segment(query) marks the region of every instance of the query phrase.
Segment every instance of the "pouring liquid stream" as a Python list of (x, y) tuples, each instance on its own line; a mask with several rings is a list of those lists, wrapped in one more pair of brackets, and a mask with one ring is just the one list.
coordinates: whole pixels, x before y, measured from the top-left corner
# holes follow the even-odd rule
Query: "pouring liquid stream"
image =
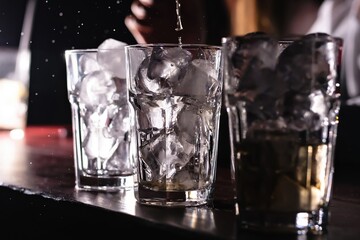
[[(176, 26), (175, 31), (179, 32), (183, 30), (183, 26), (182, 23), (180, 10), (181, 6), (179, 0), (175, 0), (176, 8), (177, 24), (177, 28)], [(180, 35), (178, 38), (178, 41), (180, 45), (182, 44), (182, 40)]]

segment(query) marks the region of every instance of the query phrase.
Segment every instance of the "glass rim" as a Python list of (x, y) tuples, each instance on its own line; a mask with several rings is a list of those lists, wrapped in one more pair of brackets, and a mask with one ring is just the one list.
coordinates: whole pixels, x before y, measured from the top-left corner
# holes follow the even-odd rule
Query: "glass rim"
[(180, 47), (188, 49), (190, 48), (194, 48), (213, 49), (217, 49), (221, 50), (222, 48), (222, 46), (206, 44), (198, 43), (154, 43), (139, 43), (135, 44), (131, 44), (124, 47), (126, 48), (139, 49), (151, 48), (156, 47), (167, 47), (165, 48), (174, 47)]
[(88, 53), (102, 51), (106, 51), (123, 50), (126, 48), (139, 48), (139, 49), (156, 47), (160, 46), (161, 47), (183, 47), (188, 49), (191, 48), (196, 48), (213, 49), (217, 49), (221, 50), (222, 46), (217, 45), (203, 44), (199, 43), (193, 44), (189, 43), (185, 44), (173, 43), (138, 43), (134, 44), (124, 45), (123, 47), (107, 48), (100, 48), (102, 49), (94, 48), (81, 48), (67, 49), (64, 51), (66, 54), (75, 53)]
[[(279, 37), (274, 37), (274, 39), (278, 41), (280, 43), (289, 43), (294, 42), (294, 41), (299, 39), (304, 36), (312, 34), (320, 34), (324, 32), (313, 32), (315, 33), (297, 34), (290, 35)], [(238, 35), (226, 36), (221, 38), (221, 43), (224, 44), (228, 42), (229, 41), (234, 40), (245, 37), (247, 35), (245, 34), (240, 34)], [(328, 34), (329, 36), (330, 37), (340, 45), (344, 44), (343, 43), (343, 38)], [(327, 34), (326, 32), (325, 34)], [(271, 34), (270, 35), (271, 37)]]
[(67, 49), (64, 51), (66, 54), (75, 53), (95, 53), (101, 51), (114, 51), (118, 50), (120, 51), (124, 51), (124, 47), (116, 47), (114, 48), (102, 48), (100, 49), (96, 48), (92, 48), (76, 49)]
[[(295, 41), (301, 37), (301, 36), (290, 36), (279, 38), (273, 38), (280, 44), (289, 44)], [(246, 35), (234, 35), (236, 36), (231, 36), (223, 37), (221, 38), (221, 42), (223, 45), (235, 40), (235, 41), (240, 39), (244, 37)]]

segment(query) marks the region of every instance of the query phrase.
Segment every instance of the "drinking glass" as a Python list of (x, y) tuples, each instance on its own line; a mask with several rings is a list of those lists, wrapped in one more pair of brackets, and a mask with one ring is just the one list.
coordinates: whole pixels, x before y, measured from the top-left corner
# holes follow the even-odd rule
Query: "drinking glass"
[(269, 232), (278, 232), (302, 234), (307, 233), (319, 234), (325, 232), (329, 221), (329, 204), (331, 195), (334, 167), (333, 163), (340, 104), (340, 92), (339, 77), (342, 41), (326, 34), (316, 33), (298, 37), (291, 40), (278, 40), (264, 33), (250, 33), (246, 35), (223, 38), (225, 75), (224, 80), (224, 96), (228, 115), (231, 146), (231, 174), (235, 189), (235, 202), (238, 225), (239, 229), (248, 229)]
[(211, 203), (216, 175), (219, 124), (222, 99), (222, 52), (220, 46), (215, 46), (188, 44), (139, 44), (126, 47), (128, 91), (130, 102), (133, 110), (132, 125), (134, 132), (134, 140), (137, 144), (136, 153), (138, 175), (138, 185), (135, 189), (135, 197), (140, 204), (175, 207), (176, 206), (196, 206)]
[(65, 50), (65, 56), (66, 62), (68, 95), (72, 111), (72, 121), (74, 141), (74, 152), (76, 183), (76, 189), (87, 190), (118, 191), (133, 188), (136, 183), (136, 170), (134, 161), (131, 157), (131, 149), (129, 109), (127, 94), (125, 67), (125, 56), (124, 47), (114, 49), (83, 49)]
[[(24, 130), (27, 125), (28, 105), (30, 73), (31, 59), (31, 52), (29, 46), (33, 23), (34, 14), (36, 6), (36, 0), (29, 0), (26, 4), (19, 42), (17, 46), (1, 46), (0, 49), (0, 124), (0, 130), (10, 130), (12, 135), (20, 139), (24, 134)], [(15, 23), (12, 30), (16, 31)], [(5, 16), (5, 27), (6, 25), (6, 18)]]
[(21, 49), (13, 47), (0, 47), (0, 110), (0, 130), (23, 130), (26, 126), (27, 120), (28, 104), (30, 69), (30, 49)]

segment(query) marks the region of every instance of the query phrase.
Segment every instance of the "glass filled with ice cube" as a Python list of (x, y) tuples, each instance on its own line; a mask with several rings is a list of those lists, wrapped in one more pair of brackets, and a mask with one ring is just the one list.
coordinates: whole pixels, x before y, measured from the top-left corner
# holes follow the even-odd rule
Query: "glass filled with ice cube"
[(138, 175), (138, 185), (135, 189), (135, 197), (140, 204), (171, 207), (182, 206), (195, 206), (209, 204), (212, 200), (216, 174), (219, 124), (222, 99), (222, 55), (221, 46), (198, 45), (192, 44), (139, 44), (126, 47), (127, 61), (128, 92), (130, 101), (134, 114), (132, 118), (132, 126), (134, 130), (134, 139), (137, 145), (136, 154)]
[(67, 79), (68, 95), (71, 105), (74, 142), (74, 152), (76, 183), (76, 188), (82, 190), (116, 191), (130, 189), (136, 185), (136, 172), (135, 163), (131, 156), (130, 122), (129, 115), (130, 110), (127, 98), (125, 55), (124, 45), (110, 39), (106, 41), (120, 45), (115, 48), (104, 48), (113, 44), (105, 43), (97, 49), (82, 49), (66, 50), (65, 55), (67, 70)]
[(235, 207), (239, 231), (246, 229), (273, 232), (304, 234), (308, 233), (319, 234), (325, 233), (329, 220), (329, 203), (331, 199), (332, 183), (334, 168), (334, 152), (337, 134), (338, 118), (340, 103), (340, 93), (339, 76), (341, 65), (342, 40), (324, 33), (315, 33), (285, 40), (275, 38), (265, 33), (256, 32), (245, 35), (223, 38), (224, 56), (224, 103), (228, 113), (231, 148), (231, 174), (235, 189)]

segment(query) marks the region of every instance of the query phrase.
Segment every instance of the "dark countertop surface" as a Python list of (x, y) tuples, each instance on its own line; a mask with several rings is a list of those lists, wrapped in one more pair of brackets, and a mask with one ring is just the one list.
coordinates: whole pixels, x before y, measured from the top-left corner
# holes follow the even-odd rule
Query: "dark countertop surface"
[[(136, 203), (132, 190), (115, 193), (108, 193), (77, 191), (74, 187), (73, 144), (71, 134), (71, 128), (59, 126), (32, 126), (27, 128), (23, 139), (13, 139), (8, 131), (0, 131), (0, 220), (2, 220), (1, 235), (10, 237), (4, 239), (24, 239), (62, 237), (71, 237), (81, 233), (83, 238), (99, 236), (103, 237), (120, 235), (131, 236), (135, 238), (146, 236), (152, 239), (295, 239), (360, 240), (360, 176), (358, 172), (359, 166), (355, 162), (336, 166), (334, 178), (333, 198), (330, 205), (331, 216), (328, 234), (321, 236), (283, 236), (263, 235), (255, 233), (237, 232), (232, 200), (233, 196), (232, 187), (229, 176), (229, 169), (225, 163), (219, 164), (213, 205), (188, 208), (168, 208), (143, 206)], [(14, 231), (13, 226), (17, 226), (19, 230)], [(223, 161), (220, 152), (219, 161)]]

